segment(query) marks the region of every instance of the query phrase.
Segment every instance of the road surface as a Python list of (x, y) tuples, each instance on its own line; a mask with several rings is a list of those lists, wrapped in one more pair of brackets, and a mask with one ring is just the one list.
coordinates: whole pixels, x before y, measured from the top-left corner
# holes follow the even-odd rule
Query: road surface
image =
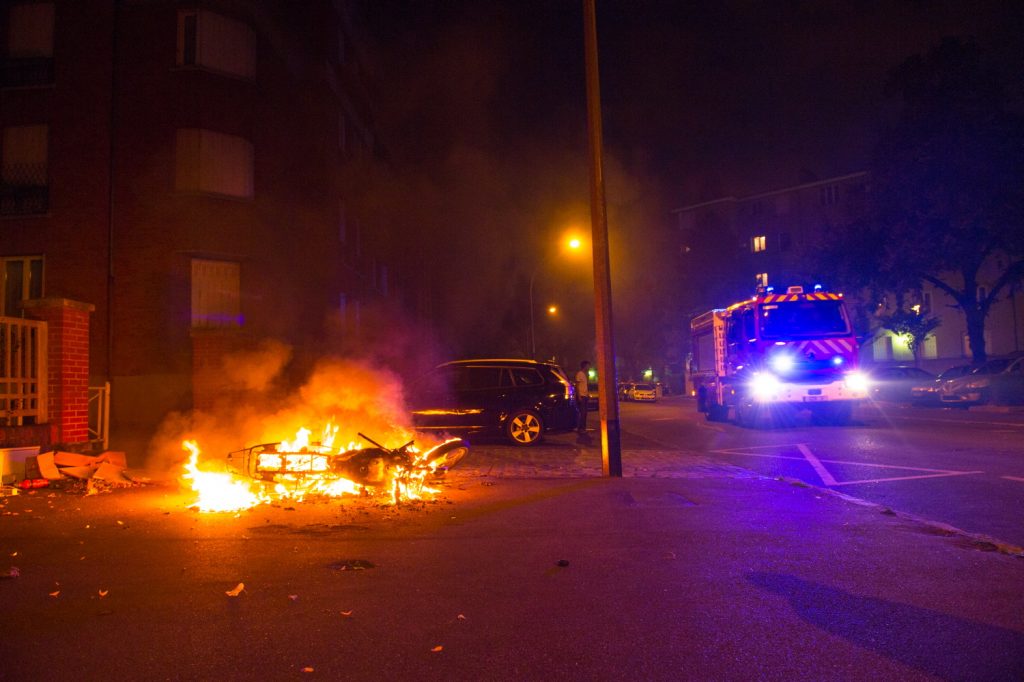
[(693, 451), (767, 475), (797, 479), (911, 514), (1024, 547), (1024, 412), (914, 408), (887, 403), (870, 404), (858, 410), (853, 425), (842, 427), (816, 427), (804, 418), (791, 428), (749, 429), (728, 423), (709, 423), (695, 409), (693, 400), (672, 396), (654, 404), (622, 402), (620, 421), (629, 449), (679, 449)]

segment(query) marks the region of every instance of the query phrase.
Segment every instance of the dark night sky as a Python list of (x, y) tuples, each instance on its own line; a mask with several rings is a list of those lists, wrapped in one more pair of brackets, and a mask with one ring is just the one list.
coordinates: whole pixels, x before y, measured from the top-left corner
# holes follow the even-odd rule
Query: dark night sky
[[(729, 194), (745, 194), (797, 184), (803, 169), (823, 178), (865, 168), (877, 129), (896, 109), (882, 95), (885, 73), (912, 54), (924, 52), (946, 35), (973, 36), (1019, 91), (1024, 60), (1024, 3), (852, 0), (696, 3), (659, 1), (597, 0), (608, 201), (618, 310), (638, 300), (629, 287), (656, 262), (672, 207)], [(476, 312), (514, 303), (518, 295), (515, 277), (533, 269), (532, 252), (558, 259), (546, 245), (571, 221), (586, 221), (588, 200), (581, 1), (363, 0), (359, 11), (375, 42), (373, 66), (382, 139), (404, 181), (398, 198), (407, 216), (415, 215), (426, 245), (444, 243), (449, 257), (470, 263), (463, 288), (446, 305), (462, 319), (473, 319)]]

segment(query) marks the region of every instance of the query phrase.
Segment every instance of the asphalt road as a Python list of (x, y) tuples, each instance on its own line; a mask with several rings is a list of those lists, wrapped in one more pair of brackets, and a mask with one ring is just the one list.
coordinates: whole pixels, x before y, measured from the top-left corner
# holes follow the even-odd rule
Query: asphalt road
[(657, 403), (620, 403), (620, 422), (629, 448), (678, 449), (693, 451), (767, 475), (792, 478), (886, 506), (895, 510), (1024, 547), (1024, 411), (1010, 412), (916, 408), (886, 403), (869, 404), (858, 410), (853, 424), (843, 427), (819, 427), (802, 418), (789, 428), (747, 429), (732, 423), (709, 423), (695, 409), (693, 400), (672, 396)]
[[(599, 447), (565, 433), (533, 449), (480, 441), (429, 501), (394, 506), (377, 498), (280, 502), (239, 512), (201, 514), (190, 507), (196, 497), (169, 481), (86, 496), (80, 486), (58, 486), (0, 499), (0, 680), (132, 679), (581, 680), (1024, 680), (1024, 564), (1017, 555), (868, 505), (855, 504), (817, 488), (750, 472), (781, 473), (832, 489), (928, 490), (949, 499), (945, 487), (971, 482), (1011, 496), (995, 462), (1018, 459), (1017, 416), (923, 414), (910, 424), (872, 414), (848, 429), (807, 427), (761, 432), (699, 421), (686, 400), (676, 399), (653, 405), (623, 405), (624, 478), (601, 477)], [(966, 489), (965, 498), (1011, 529), (1013, 510), (1000, 511), (999, 499)], [(980, 473), (951, 473), (961, 444)], [(909, 478), (905, 467), (926, 468), (948, 467), (943, 476)], [(890, 464), (896, 452), (917, 454), (912, 464)], [(927, 494), (899, 492), (907, 506)], [(923, 417), (953, 421), (938, 428)], [(999, 442), (1011, 453), (996, 457)]]

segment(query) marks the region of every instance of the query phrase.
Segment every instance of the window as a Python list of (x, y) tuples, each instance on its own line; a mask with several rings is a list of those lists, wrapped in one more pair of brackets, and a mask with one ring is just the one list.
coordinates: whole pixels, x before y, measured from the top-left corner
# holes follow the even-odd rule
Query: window
[(41, 298), (43, 294), (43, 260), (42, 256), (30, 257), (0, 258), (0, 283), (3, 295), (0, 299), (0, 317), (16, 317), (22, 315), (22, 305), (25, 300)]
[(54, 22), (54, 4), (50, 2), (16, 4), (10, 7), (7, 40), (7, 56), (14, 58), (51, 58), (53, 54)]
[(48, 177), (48, 125), (27, 125), (4, 128), (0, 139), (2, 158), (0, 165), (0, 215), (21, 215), (46, 213), (49, 207)]
[(255, 76), (256, 54), (256, 39), (252, 29), (240, 22), (207, 10), (183, 10), (178, 13), (177, 50), (176, 63), (180, 66), (196, 66), (230, 75), (251, 79)]
[(762, 304), (759, 309), (761, 338), (766, 339), (809, 337), (827, 335), (845, 335), (851, 332), (841, 301), (829, 300), (799, 300), (797, 301), (779, 301), (778, 303)]
[(543, 385), (544, 379), (536, 369), (530, 368), (511, 368), (510, 371), (516, 386), (536, 386)]
[(922, 292), (922, 300), (921, 313), (924, 315), (930, 314), (932, 310), (932, 292)]
[(763, 272), (756, 275), (756, 285), (760, 287), (768, 287), (768, 272)]
[(752, 238), (751, 248), (754, 253), (766, 251), (766, 235), (760, 235)]
[(4, 185), (29, 186), (45, 186), (47, 183), (48, 125), (27, 125), (3, 128), (2, 151), (2, 179)]
[(789, 232), (779, 232), (779, 250), (783, 252), (789, 251), (792, 245), (792, 241), (791, 236)]
[(240, 305), (240, 264), (235, 262), (199, 259), (193, 259), (191, 266), (191, 324), (193, 328), (215, 328), (238, 327), (242, 324)]
[(485, 390), (510, 385), (505, 369), (497, 367), (456, 367), (455, 390)]
[(175, 186), (177, 190), (209, 193), (240, 198), (252, 198), (254, 193), (253, 184), (253, 148), (250, 142), (240, 137), (199, 129), (178, 129), (176, 144), (176, 171)]

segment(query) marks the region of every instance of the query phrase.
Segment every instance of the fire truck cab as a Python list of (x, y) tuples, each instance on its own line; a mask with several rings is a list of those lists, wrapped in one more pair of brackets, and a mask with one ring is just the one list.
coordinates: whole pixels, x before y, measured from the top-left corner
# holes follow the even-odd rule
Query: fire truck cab
[(857, 345), (841, 294), (824, 292), (818, 287), (806, 294), (803, 287), (795, 286), (778, 295), (769, 287), (749, 299), (699, 315), (691, 321), (693, 348), (691, 376), (699, 411), (705, 413), (708, 421), (725, 421), (732, 409), (737, 423), (750, 426), (783, 421), (800, 410), (809, 410), (815, 423), (842, 424), (848, 422), (856, 402), (867, 398), (867, 380), (859, 371)]

